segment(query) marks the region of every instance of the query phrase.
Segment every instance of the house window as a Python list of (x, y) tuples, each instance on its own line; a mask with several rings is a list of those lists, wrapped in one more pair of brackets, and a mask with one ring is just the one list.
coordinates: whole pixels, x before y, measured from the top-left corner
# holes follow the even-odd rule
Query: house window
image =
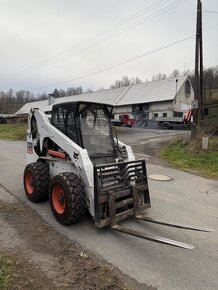
[(182, 117), (183, 116), (183, 112), (181, 112), (173, 111), (173, 117)]
[(204, 116), (208, 116), (209, 115), (208, 108), (204, 108)]
[(191, 86), (189, 81), (186, 81), (185, 86), (185, 93), (186, 95), (190, 95), (191, 93)]
[(163, 113), (163, 117), (167, 117), (167, 113)]

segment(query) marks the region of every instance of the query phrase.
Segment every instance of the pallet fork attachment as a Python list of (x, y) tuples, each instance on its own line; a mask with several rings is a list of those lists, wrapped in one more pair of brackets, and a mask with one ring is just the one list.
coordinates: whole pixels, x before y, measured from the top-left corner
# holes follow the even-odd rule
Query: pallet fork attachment
[(170, 223), (163, 221), (155, 220), (149, 217), (148, 217), (141, 215), (137, 215), (136, 218), (137, 219), (145, 221), (150, 223), (154, 223), (166, 226), (178, 228), (190, 230), (200, 231), (205, 232), (214, 232), (214, 229), (205, 227), (198, 226), (192, 225), (186, 225), (182, 224)]
[(178, 224), (174, 224), (156, 220), (153, 219), (140, 214), (139, 201), (140, 196), (139, 189), (137, 186), (133, 186), (133, 209), (127, 211), (121, 218), (120, 214), (116, 214), (116, 208), (117, 208), (115, 200), (115, 193), (111, 190), (109, 197), (109, 212), (111, 224), (111, 229), (116, 231), (143, 239), (159, 243), (166, 244), (177, 247), (187, 249), (194, 249), (194, 246), (189, 244), (174, 240), (163, 237), (157, 235), (153, 235), (148, 233), (143, 233), (121, 226), (117, 224), (119, 220), (125, 219), (129, 216), (133, 216), (137, 219), (147, 222), (154, 223), (166, 226), (179, 228), (184, 229), (200, 231), (207, 232), (213, 232), (214, 230), (210, 228), (205, 228), (197, 226), (186, 225)]
[(173, 240), (163, 237), (155, 235), (148, 234), (144, 234), (138, 231), (137, 231), (127, 228), (117, 225), (113, 225), (115, 226), (112, 226), (112, 229), (119, 232), (133, 236), (147, 240), (160, 243), (166, 244), (182, 248), (187, 249), (194, 249), (194, 246), (181, 242)]

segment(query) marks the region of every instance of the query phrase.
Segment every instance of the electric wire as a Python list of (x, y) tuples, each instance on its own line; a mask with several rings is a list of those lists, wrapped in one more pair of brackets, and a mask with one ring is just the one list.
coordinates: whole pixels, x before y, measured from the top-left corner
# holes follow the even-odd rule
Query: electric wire
[[(142, 15), (170, 1), (171, 0), (166, 0), (156, 3), (132, 16), (123, 21), (122, 21), (115, 25), (92, 37), (87, 40), (80, 43), (71, 48), (64, 51), (65, 52), (49, 59), (43, 61), (37, 64), (27, 68), (23, 70), (6, 76), (1, 78), (0, 79), (6, 78), (13, 75), (32, 70), (33, 71), (63, 60), (67, 57), (77, 54), (84, 50), (92, 47), (100, 43), (118, 35), (126, 31), (135, 27), (135, 26), (150, 20), (190, 0), (177, 1), (157, 11), (145, 18), (137, 20), (137, 21), (129, 24), (128, 23), (133, 20), (137, 17)], [(114, 33), (113, 30), (118, 29), (123, 25), (127, 24), (129, 26), (122, 28)], [(106, 34), (105, 36), (105, 32), (107, 32)], [(97, 38), (102, 37), (99, 39)]]
[[(121, 21), (113, 26), (104, 30), (101, 32), (91, 37), (86, 40), (75, 44), (73, 47), (69, 48), (58, 54), (58, 56), (62, 56), (62, 54), (68, 52), (73, 50), (71, 49), (74, 49), (98, 37), (104, 35), (107, 31), (107, 33), (116, 29), (125, 24), (127, 24), (131, 21), (148, 12), (158, 7), (167, 2), (172, 1), (170, 0), (162, 0), (160, 1), (159, 1), (154, 4), (153, 4), (147, 8), (144, 9), (122, 21)], [(57, 57), (52, 57), (44, 60), (46, 60), (47, 61)]]
[[(88, 73), (78, 76), (76, 76), (68, 80), (53, 82), (52, 84), (40, 86), (40, 87), (28, 89), (34, 91), (34, 90), (38, 90), (55, 86), (62, 84), (67, 83), (81, 79), (86, 77), (91, 76), (96, 74), (113, 68), (141, 58), (152, 54), (176, 45), (186, 41), (186, 40), (193, 39), (195, 40), (195, 35), (193, 35), (188, 37), (187, 37), (178, 41), (174, 42), (160, 48), (153, 50), (149, 52), (144, 53), (120, 62), (116, 63), (113, 64), (103, 68), (101, 68), (92, 72)], [(205, 33), (217, 27), (218, 27), (218, 24), (217, 24), (203, 31), (203, 33)]]
[(106, 35), (106, 36), (98, 40), (97, 40), (93, 43), (87, 44), (87, 46), (86, 46), (74, 51), (72, 51), (64, 55), (59, 58), (55, 59), (54, 61), (50, 61), (46, 66), (50, 65), (57, 62), (57, 61), (61, 61), (67, 58), (68, 57), (72, 57), (72, 56), (97, 45), (118, 35), (128, 30), (133, 28), (138, 25), (148, 21), (159, 16), (160, 15), (171, 10), (176, 7), (190, 0), (183, 0), (181, 3), (181, 0), (179, 0), (178, 2), (177, 0), (177, 5), (171, 6), (166, 9), (165, 8), (157, 12), (162, 12), (160, 13), (155, 13), (149, 16), (148, 18), (144, 19), (141, 20), (136, 23), (134, 23), (127, 27), (123, 29), (118, 31), (114, 34), (110, 35)]
[(138, 16), (140, 16), (145, 13), (146, 13), (151, 10), (167, 2), (172, 1), (170, 0), (162, 0), (144, 9), (122, 21), (111, 27), (106, 29), (90, 38), (81, 42), (75, 44), (73, 47), (66, 49), (52, 57), (44, 59), (33, 65), (22, 70), (8, 75), (1, 78), (5, 78), (12, 75), (17, 74), (39, 67), (43, 64), (44, 64), (48, 61), (51, 61), (62, 56), (66, 53), (71, 51), (89, 42), (97, 37), (101, 36), (105, 34), (105, 32), (109, 32), (114, 29), (117, 28), (118, 28), (122, 25), (127, 23)]
[(98, 73), (108, 70), (126, 63), (131, 62), (140, 58), (147, 56), (165, 49), (175, 45), (183, 42), (189, 39), (193, 39), (193, 36), (189, 36), (181, 40), (174, 42), (162, 47), (136, 56), (111, 65), (97, 70), (96, 71), (84, 74), (85, 75), (76, 76), (68, 80), (56, 82), (48, 85), (40, 86), (42, 87), (32, 88), (28, 90), (38, 90), (46, 88), (55, 86), (66, 83), (81, 79)]
[(218, 11), (201, 11), (204, 13), (211, 13), (218, 14)]

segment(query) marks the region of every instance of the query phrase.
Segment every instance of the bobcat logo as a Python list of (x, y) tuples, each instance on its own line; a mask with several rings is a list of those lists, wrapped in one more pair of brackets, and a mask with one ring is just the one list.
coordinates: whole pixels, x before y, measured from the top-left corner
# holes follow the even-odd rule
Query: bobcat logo
[(78, 159), (79, 153), (75, 153), (74, 151), (74, 158), (77, 159)]

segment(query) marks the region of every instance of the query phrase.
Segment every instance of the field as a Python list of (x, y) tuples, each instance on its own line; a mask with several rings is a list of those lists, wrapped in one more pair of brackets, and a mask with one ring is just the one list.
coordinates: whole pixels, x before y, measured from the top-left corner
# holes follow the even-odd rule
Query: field
[(7, 140), (12, 140), (10, 141), (19, 140), (25, 140), (26, 138), (26, 134), (27, 124), (0, 124), (0, 139)]

